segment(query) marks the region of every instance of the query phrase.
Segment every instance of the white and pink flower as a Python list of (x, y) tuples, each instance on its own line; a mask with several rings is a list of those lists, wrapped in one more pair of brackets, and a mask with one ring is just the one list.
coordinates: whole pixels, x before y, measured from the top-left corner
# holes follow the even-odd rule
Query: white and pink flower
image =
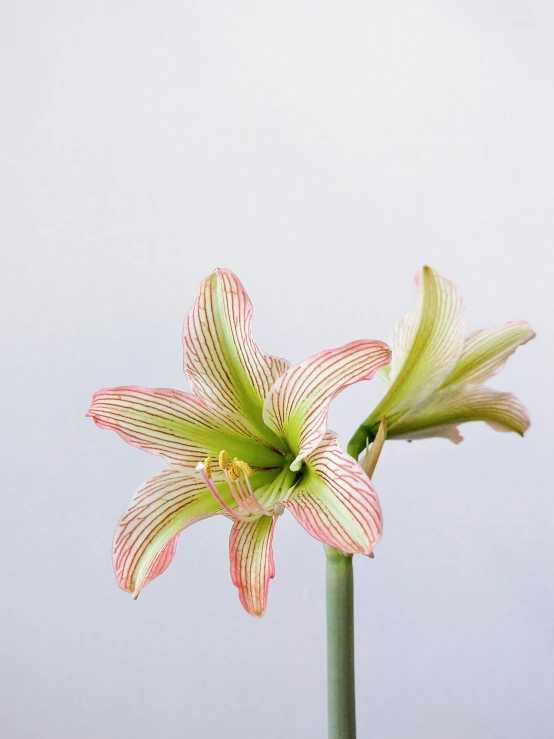
[(315, 539), (345, 552), (371, 554), (382, 533), (382, 517), (377, 495), (363, 468), (339, 447), (335, 434), (327, 429), (328, 406), (338, 392), (356, 382), (369, 379), (390, 360), (390, 350), (383, 342), (362, 340), (322, 352), (294, 366), (262, 352), (252, 337), (252, 305), (242, 285), (234, 273), (220, 268), (203, 281), (196, 301), (184, 323), (184, 370), (193, 392), (128, 386), (97, 391), (88, 414), (98, 426), (116, 431), (126, 442), (165, 459), (170, 466), (144, 484), (133, 497), (116, 530), (112, 555), (118, 585), (135, 596), (167, 568), (174, 556), (180, 533), (193, 523), (218, 514), (233, 520), (230, 538), (231, 575), (245, 610), (258, 617), (265, 612), (269, 582), (274, 575), (272, 540), (276, 520), (286, 508)]

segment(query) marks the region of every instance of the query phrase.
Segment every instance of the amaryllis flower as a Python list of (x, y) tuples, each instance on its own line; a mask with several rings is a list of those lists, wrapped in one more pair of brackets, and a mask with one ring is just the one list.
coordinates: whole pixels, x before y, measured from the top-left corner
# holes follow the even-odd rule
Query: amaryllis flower
[(184, 370), (193, 392), (130, 386), (97, 391), (88, 413), (99, 427), (115, 430), (125, 441), (166, 460), (170, 466), (144, 484), (133, 497), (116, 530), (112, 555), (118, 585), (135, 596), (168, 567), (175, 553), (180, 532), (193, 523), (217, 514), (233, 520), (230, 538), (231, 575), (246, 611), (259, 617), (265, 612), (269, 581), (274, 575), (272, 540), (276, 519), (286, 508), (313, 537), (345, 552), (371, 554), (382, 533), (381, 508), (370, 480), (358, 463), (339, 447), (334, 433), (327, 430), (328, 407), (335, 394), (351, 384), (371, 377), (390, 360), (390, 350), (382, 341), (355, 341), (337, 349), (324, 351), (294, 366), (262, 352), (252, 338), (252, 305), (238, 278), (229, 270), (218, 270), (203, 281), (196, 302), (186, 318), (184, 330)]
[(522, 435), (530, 425), (528, 416), (520, 401), (511, 394), (486, 387), (484, 383), (499, 371), (516, 348), (532, 339), (535, 334), (526, 321), (512, 322), (494, 328), (476, 331), (464, 337), (465, 312), (462, 300), (454, 285), (428, 267), (423, 267), (416, 280), (419, 296), (418, 306), (396, 326), (391, 341), (392, 361), (379, 372), (389, 385), (389, 390), (371, 415), (358, 431), (352, 449), (360, 452), (366, 439), (372, 440), (382, 417), (387, 416), (387, 438), (414, 439), (428, 437), (443, 437), (457, 443), (462, 440), (457, 425), (471, 421), (484, 421), (498, 431), (514, 431)]

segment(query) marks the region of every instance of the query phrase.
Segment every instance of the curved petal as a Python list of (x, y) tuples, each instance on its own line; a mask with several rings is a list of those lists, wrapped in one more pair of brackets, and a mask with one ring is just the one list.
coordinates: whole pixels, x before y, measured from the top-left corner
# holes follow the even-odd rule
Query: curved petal
[(288, 368), (288, 361), (265, 354), (255, 343), (252, 334), (252, 304), (240, 281), (230, 270), (218, 269), (202, 282), (197, 300), (185, 319), (183, 339), (184, 347), (184, 369), (194, 393), (208, 398), (221, 408), (244, 417), (260, 434), (271, 434), (264, 425), (261, 414), (264, 400), (274, 382)]
[(391, 342), (392, 354), (389, 390), (369, 418), (366, 425), (370, 427), (379, 423), (382, 415), (386, 414), (389, 422), (420, 403), (443, 383), (457, 362), (462, 350), (465, 313), (463, 302), (455, 286), (426, 265), (415, 279), (420, 299), (417, 308), (402, 320), (394, 330)]
[(339, 447), (333, 436), (329, 432), (318, 447), (306, 459), (306, 471), (288, 499), (283, 503), (307, 532), (320, 541), (348, 553), (371, 553), (381, 537), (382, 529), (382, 515), (378, 498), (371, 482), (360, 465)]
[(463, 437), (460, 432), (457, 426), (436, 426), (432, 428), (419, 431), (409, 432), (405, 435), (394, 435), (394, 439), (403, 439), (410, 441), (432, 438), (442, 438), (450, 441), (455, 444), (459, 444), (463, 441)]
[(99, 390), (94, 396), (88, 414), (99, 427), (114, 430), (128, 443), (179, 465), (193, 468), (208, 455), (217, 455), (223, 449), (255, 466), (263, 467), (281, 463), (282, 457), (253, 436), (250, 431), (236, 415), (222, 410), (201, 397), (169, 389), (153, 389), (131, 386)]
[(221, 513), (222, 509), (198, 475), (185, 470), (167, 469), (144, 484), (134, 495), (126, 511), (121, 518), (115, 533), (113, 547), (113, 563), (117, 581), (119, 586), (136, 597), (142, 588), (165, 570), (171, 561), (177, 544), (177, 536), (184, 528), (201, 519)]
[(329, 404), (340, 391), (358, 381), (371, 379), (377, 370), (390, 361), (390, 349), (381, 341), (360, 340), (336, 349), (324, 351), (292, 367), (278, 379), (266, 398), (263, 415), (266, 424), (285, 439), (292, 452), (297, 455), (289, 469), (298, 470), (306, 456), (316, 448), (326, 431)]
[(535, 333), (528, 323), (523, 321), (510, 322), (498, 327), (473, 332), (466, 338), (461, 356), (455, 367), (444, 383), (442, 387), (452, 386), (458, 384), (474, 384), (483, 383), (498, 372), (518, 347), (526, 343), (535, 337)]
[[(529, 428), (530, 422), (527, 412), (519, 400), (509, 393), (498, 391), (479, 385), (458, 385), (437, 392), (426, 402), (412, 412), (403, 416), (398, 422), (389, 427), (388, 438), (422, 438), (421, 433), (425, 431), (427, 435), (445, 436), (445, 427), (449, 428), (465, 422), (484, 421), (497, 430), (518, 432), (521, 436)], [(460, 441), (461, 437), (457, 436), (455, 441)]]
[(275, 570), (272, 546), (273, 535), (276, 517), (263, 515), (255, 519), (244, 521), (236, 521), (232, 528), (229, 541), (231, 573), (233, 584), (238, 588), (240, 600), (246, 611), (253, 616), (260, 617), (265, 613), (266, 608), (269, 583), (275, 574)]

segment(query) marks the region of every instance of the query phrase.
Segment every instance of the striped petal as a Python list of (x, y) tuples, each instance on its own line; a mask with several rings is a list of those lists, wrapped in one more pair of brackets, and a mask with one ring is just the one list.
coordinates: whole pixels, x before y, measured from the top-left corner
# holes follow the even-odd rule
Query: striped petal
[(479, 385), (458, 385), (437, 392), (426, 402), (412, 412), (405, 415), (388, 430), (388, 438), (404, 438), (408, 439), (423, 438), (422, 431), (427, 436), (440, 436), (448, 438), (456, 442), (461, 441), (461, 437), (453, 432), (451, 427), (465, 422), (484, 421), (496, 430), (503, 431), (513, 431), (521, 435), (528, 429), (530, 422), (527, 412), (519, 400), (509, 393), (498, 391)]
[(349, 553), (361, 553), (370, 554), (381, 537), (382, 529), (382, 517), (380, 505), (372, 483), (360, 465), (340, 448), (332, 434), (327, 432), (322, 442), (306, 459), (305, 473), (288, 500), (284, 504), (306, 531), (321, 542)]
[(265, 354), (254, 342), (252, 334), (252, 304), (242, 285), (236, 276), (228, 270), (218, 269), (202, 282), (196, 302), (185, 320), (183, 341), (184, 345), (184, 369), (194, 393), (209, 399), (225, 411), (242, 415), (257, 432), (276, 441), (262, 421), (262, 409), (264, 400), (274, 382), (289, 366), (285, 360)]
[(458, 384), (476, 384), (484, 382), (497, 373), (519, 346), (523, 345), (535, 337), (535, 333), (526, 321), (510, 322), (498, 327), (473, 332), (466, 338), (460, 359), (444, 383), (442, 387), (452, 386)]
[(238, 588), (240, 600), (246, 611), (253, 616), (260, 617), (265, 613), (270, 580), (275, 576), (275, 570), (272, 546), (273, 535), (276, 518), (264, 515), (252, 520), (235, 522), (231, 530), (229, 546), (230, 553), (231, 576), (234, 585)]
[(94, 395), (92, 404), (87, 414), (99, 427), (114, 430), (127, 442), (146, 451), (160, 456), (170, 462), (193, 468), (208, 455), (217, 455), (223, 447), (233, 456), (248, 460), (254, 466), (271, 466), (279, 463), (283, 457), (252, 436), (251, 432), (236, 415), (218, 408), (204, 398), (170, 389), (151, 389), (131, 386), (100, 390)]
[(142, 588), (163, 572), (171, 562), (176, 548), (178, 535), (184, 528), (201, 519), (218, 514), (222, 509), (198, 475), (185, 470), (167, 469), (144, 484), (134, 495), (128, 508), (121, 518), (115, 533), (113, 548), (113, 563), (117, 581), (120, 587), (136, 597)]
[(290, 368), (277, 381), (268, 394), (264, 407), (264, 421), (286, 440), (288, 446), (296, 456), (289, 469), (299, 470), (303, 461), (317, 446), (326, 432), (329, 404), (341, 390), (359, 381), (371, 379), (377, 370), (390, 361), (390, 350), (384, 342), (363, 340), (350, 343), (337, 349), (324, 351)]
[(401, 321), (394, 330), (391, 342), (392, 354), (389, 391), (367, 421), (368, 428), (377, 427), (382, 416), (386, 414), (389, 423), (421, 402), (444, 382), (453, 369), (462, 351), (465, 313), (462, 300), (454, 285), (429, 267), (423, 267), (416, 280), (420, 300), (415, 310)]

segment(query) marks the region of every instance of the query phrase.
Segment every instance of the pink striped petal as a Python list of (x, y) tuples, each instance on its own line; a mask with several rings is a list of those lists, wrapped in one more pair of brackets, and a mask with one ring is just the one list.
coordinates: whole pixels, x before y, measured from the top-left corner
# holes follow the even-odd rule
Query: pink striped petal
[(160, 456), (170, 462), (192, 468), (209, 455), (216, 455), (224, 448), (233, 456), (248, 460), (254, 466), (271, 466), (279, 463), (282, 457), (255, 438), (237, 415), (218, 408), (204, 398), (170, 389), (151, 389), (131, 386), (100, 390), (94, 395), (92, 404), (87, 414), (99, 427), (114, 430), (127, 442), (146, 451)]
[(113, 548), (113, 563), (117, 581), (120, 587), (136, 597), (141, 589), (164, 571), (170, 563), (176, 549), (178, 533), (196, 521), (221, 513), (222, 509), (198, 475), (182, 469), (167, 469), (145, 483), (134, 495), (128, 508), (121, 518), (115, 533)]
[(461, 441), (461, 435), (452, 433), (451, 426), (474, 421), (484, 421), (496, 430), (505, 431), (514, 431), (522, 436), (529, 427), (530, 422), (527, 412), (519, 400), (509, 393), (498, 391), (479, 385), (457, 385), (435, 392), (431, 398), (413, 411), (405, 415), (389, 429), (388, 438), (400, 438), (411, 439), (422, 438), (422, 431), (427, 436), (445, 436), (456, 442)]
[(360, 465), (340, 448), (332, 434), (328, 432), (319, 446), (306, 459), (306, 472), (289, 498), (284, 504), (308, 533), (323, 543), (349, 553), (371, 553), (381, 537), (382, 529), (382, 515), (377, 495), (370, 480)]
[(394, 329), (391, 344), (392, 351), (391, 370), (388, 379), (390, 387), (380, 404), (375, 408), (367, 422), (368, 427), (376, 427), (382, 416), (386, 415), (389, 423), (394, 422), (398, 416), (420, 403), (442, 384), (453, 369), (462, 352), (465, 312), (462, 300), (455, 286), (429, 267), (423, 267), (416, 279), (419, 301), (416, 309), (402, 320)]
[(303, 459), (316, 448), (326, 431), (329, 404), (341, 390), (359, 381), (371, 379), (377, 370), (390, 361), (390, 349), (381, 341), (359, 340), (336, 349), (324, 351), (290, 368), (277, 381), (267, 396), (264, 408), (264, 421), (286, 440), (289, 447), (297, 456), (289, 468), (296, 471), (300, 468)]
[(442, 387), (452, 386), (458, 384), (476, 384), (483, 383), (498, 372), (518, 347), (526, 343), (535, 337), (535, 333), (526, 321), (510, 322), (498, 327), (473, 332), (466, 338), (461, 356), (453, 370), (444, 383)]
[(252, 334), (252, 304), (240, 281), (230, 270), (218, 269), (204, 280), (200, 287), (198, 298), (185, 320), (184, 333), (184, 369), (194, 393), (207, 398), (226, 411), (243, 415), (258, 433), (275, 440), (263, 423), (261, 413), (264, 400), (274, 382), (288, 368), (288, 361), (265, 354), (255, 343)]
[(260, 617), (265, 613), (270, 580), (275, 576), (275, 570), (272, 546), (273, 535), (276, 518), (271, 516), (262, 516), (248, 521), (237, 521), (233, 525), (229, 541), (231, 573), (233, 584), (238, 588), (240, 600), (246, 611), (253, 616)]

